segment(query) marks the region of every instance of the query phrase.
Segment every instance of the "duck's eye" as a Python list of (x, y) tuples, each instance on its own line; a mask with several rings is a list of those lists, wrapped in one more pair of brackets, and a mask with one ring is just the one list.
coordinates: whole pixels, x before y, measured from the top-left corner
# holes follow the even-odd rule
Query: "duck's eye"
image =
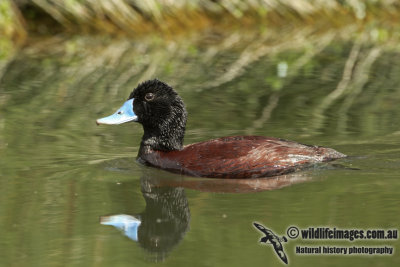
[(155, 95), (152, 93), (147, 93), (145, 96), (145, 100), (148, 101), (152, 101), (153, 100)]

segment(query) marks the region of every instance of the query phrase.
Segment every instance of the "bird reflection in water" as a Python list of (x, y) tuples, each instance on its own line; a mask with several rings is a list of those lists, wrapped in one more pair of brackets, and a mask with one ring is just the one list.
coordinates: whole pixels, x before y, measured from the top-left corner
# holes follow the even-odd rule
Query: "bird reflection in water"
[(134, 216), (122, 214), (107, 216), (101, 216), (100, 223), (104, 225), (111, 225), (122, 231), (130, 239), (139, 243), (144, 249), (150, 253), (150, 260), (155, 261), (161, 261), (165, 260), (170, 251), (181, 241), (189, 228), (190, 214), (188, 202), (184, 192), (184, 188), (207, 192), (228, 193), (247, 193), (264, 191), (277, 189), (310, 180), (309, 176), (304, 172), (267, 178), (251, 179), (209, 179), (178, 176), (166, 174), (165, 176), (155, 175), (147, 175), (141, 178), (141, 189), (146, 205), (145, 210), (141, 213)]
[(130, 239), (139, 243), (144, 249), (150, 253), (150, 259), (153, 261), (163, 261), (171, 250), (181, 241), (189, 226), (190, 217), (190, 213), (187, 199), (183, 187), (156, 186), (151, 183), (151, 179), (147, 178), (141, 178), (141, 189), (146, 205), (145, 210), (141, 213), (134, 216), (122, 214), (100, 217), (100, 223), (104, 225), (111, 225), (122, 231)]

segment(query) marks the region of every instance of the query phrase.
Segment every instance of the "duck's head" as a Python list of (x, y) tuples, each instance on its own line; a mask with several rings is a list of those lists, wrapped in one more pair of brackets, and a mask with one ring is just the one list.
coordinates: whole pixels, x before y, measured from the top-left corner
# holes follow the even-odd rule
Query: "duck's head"
[(117, 112), (107, 117), (96, 120), (96, 124), (120, 124), (133, 121), (143, 124), (144, 133), (141, 145), (141, 151), (144, 147), (146, 149), (168, 151), (182, 149), (185, 129), (187, 117), (187, 113), (183, 102), (175, 90), (164, 82), (155, 79), (141, 83), (133, 90), (128, 99)]

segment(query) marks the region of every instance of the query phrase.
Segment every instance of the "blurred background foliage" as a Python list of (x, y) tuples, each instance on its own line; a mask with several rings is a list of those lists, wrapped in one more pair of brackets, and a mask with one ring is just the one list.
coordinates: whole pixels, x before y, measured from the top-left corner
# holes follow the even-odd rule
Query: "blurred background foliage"
[(236, 0), (162, 0), (158, 1), (152, 0), (145, 1), (131, 0), (114, 0), (110, 1), (88, 0), (0, 0), (0, 31), (4, 37), (16, 39), (25, 39), (27, 31), (30, 35), (45, 34), (51, 34), (63, 32), (76, 33), (106, 33), (120, 35), (137, 36), (137, 34), (153, 32), (161, 32), (167, 35), (187, 30), (200, 29), (218, 25), (231, 26), (258, 25), (262, 22), (278, 25), (291, 23), (318, 24), (330, 23), (334, 25), (342, 25), (349, 21), (366, 21), (382, 18), (396, 20), (400, 4), (393, 0), (311, 0), (299, 0), (295, 1), (281, 0), (250, 0), (246, 1)]

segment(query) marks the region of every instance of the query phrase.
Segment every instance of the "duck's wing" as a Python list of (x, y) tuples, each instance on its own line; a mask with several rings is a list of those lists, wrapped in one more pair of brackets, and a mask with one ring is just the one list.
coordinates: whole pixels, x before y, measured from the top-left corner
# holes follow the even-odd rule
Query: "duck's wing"
[(236, 136), (232, 137), (226, 137), (189, 145), (180, 151), (162, 152), (158, 151), (147, 155), (145, 159), (149, 164), (172, 171), (193, 176), (224, 178), (253, 178), (279, 175), (295, 171), (297, 169), (313, 163), (321, 162), (343, 157), (344, 155), (332, 149), (315, 146), (310, 146), (291, 141), (276, 138), (253, 136)]

